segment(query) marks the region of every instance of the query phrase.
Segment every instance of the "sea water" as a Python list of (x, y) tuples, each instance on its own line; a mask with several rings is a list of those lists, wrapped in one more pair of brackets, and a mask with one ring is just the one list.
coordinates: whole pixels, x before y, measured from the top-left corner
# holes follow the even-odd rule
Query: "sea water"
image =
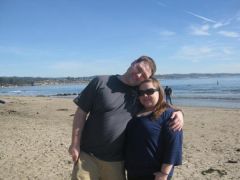
[(164, 79), (160, 80), (162, 85), (166, 87), (166, 85), (171, 87), (173, 91), (172, 98), (173, 103), (177, 105), (198, 106), (203, 106), (231, 108), (240, 108), (240, 76), (232, 76), (228, 77), (217, 77), (219, 78), (213, 77), (209, 78), (205, 77), (199, 78), (195, 78), (173, 79)]
[(0, 88), (0, 97), (1, 95), (20, 96), (54, 96), (64, 94), (77, 94), (81, 92), (86, 86), (86, 84), (59, 84), (57, 85), (49, 85), (31, 86), (24, 86), (8, 87)]
[[(166, 79), (159, 79), (163, 87), (168, 86), (172, 88), (173, 92), (172, 96), (172, 100), (173, 104), (180, 106), (198, 106), (213, 107), (236, 108), (240, 108), (240, 75), (215, 78), (217, 77), (208, 77), (188, 78)], [(0, 88), (0, 96), (8, 95), (13, 96), (54, 96), (58, 94), (79, 94), (86, 86), (86, 84), (62, 84), (60, 85), (31, 86), (26, 86), (10, 87)]]

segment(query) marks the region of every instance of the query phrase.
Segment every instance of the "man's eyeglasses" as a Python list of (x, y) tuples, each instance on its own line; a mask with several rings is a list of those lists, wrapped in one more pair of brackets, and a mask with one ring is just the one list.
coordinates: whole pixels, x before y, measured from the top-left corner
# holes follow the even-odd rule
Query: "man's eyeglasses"
[(138, 90), (138, 94), (139, 96), (143, 96), (144, 94), (149, 95), (151, 95), (155, 93), (153, 92), (160, 91), (160, 89), (155, 89), (151, 88), (151, 89), (142, 90)]

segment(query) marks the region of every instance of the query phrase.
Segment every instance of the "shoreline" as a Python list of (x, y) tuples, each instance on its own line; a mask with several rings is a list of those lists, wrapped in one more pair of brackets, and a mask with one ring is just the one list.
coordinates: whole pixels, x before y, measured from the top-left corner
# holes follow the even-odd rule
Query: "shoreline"
[[(46, 179), (59, 180), (70, 179), (73, 164), (67, 150), (71, 141), (71, 135), (73, 116), (77, 107), (70, 98), (47, 97), (21, 97), (17, 96), (11, 97), (9, 96), (4, 98), (0, 96), (6, 103), (0, 105), (0, 179), (37, 179), (42, 180)], [(240, 160), (240, 109), (235, 109), (179, 106), (184, 111), (184, 124), (183, 165), (175, 167), (174, 179), (182, 180), (189, 179), (197, 180), (202, 179), (240, 179), (240, 174), (239, 170)]]
[[(240, 102), (238, 103), (239, 102), (232, 103), (234, 102), (229, 102), (229, 104), (236, 104), (232, 106), (227, 106), (223, 104), (212, 101), (214, 103), (213, 105), (197, 104), (191, 103), (189, 104), (190, 101), (188, 101), (182, 104), (179, 103), (179, 99), (176, 99), (172, 98), (173, 103), (174, 102), (176, 101), (177, 102), (173, 104), (174, 106), (185, 107), (205, 108), (212, 108), (227, 109), (238, 110), (240, 107)], [(3, 100), (4, 102), (4, 98), (9, 98), (13, 97), (18, 98), (19, 96), (19, 98), (23, 97), (28, 98), (28, 97), (33, 98), (37, 97), (48, 98), (55, 98), (72, 99), (72, 100), (79, 94), (75, 93), (61, 93), (63, 94), (49, 95), (35, 95), (31, 96), (25, 95), (5, 95), (0, 95), (0, 100)], [(218, 99), (221, 100), (223, 99)], [(220, 104), (222, 105), (219, 105)]]

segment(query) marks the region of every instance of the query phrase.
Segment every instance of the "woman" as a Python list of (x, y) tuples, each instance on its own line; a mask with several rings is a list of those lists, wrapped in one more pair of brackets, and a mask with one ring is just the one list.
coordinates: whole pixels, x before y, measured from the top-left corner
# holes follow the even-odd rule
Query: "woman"
[(141, 112), (128, 123), (126, 131), (125, 164), (127, 172), (128, 180), (167, 180), (172, 178), (174, 166), (182, 164), (182, 131), (175, 131), (170, 130), (168, 123), (170, 119), (171, 115), (174, 110), (164, 101), (164, 93), (160, 85), (159, 81), (153, 78), (151, 78), (141, 83), (139, 87), (139, 99), (144, 108), (145, 109)]

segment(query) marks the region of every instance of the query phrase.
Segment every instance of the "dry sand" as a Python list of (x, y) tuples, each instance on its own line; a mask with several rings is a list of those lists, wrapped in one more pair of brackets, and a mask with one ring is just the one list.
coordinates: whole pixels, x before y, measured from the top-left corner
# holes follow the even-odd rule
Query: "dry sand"
[[(67, 152), (71, 137), (71, 128), (73, 116), (76, 106), (72, 103), (72, 99), (41, 97), (0, 97), (0, 99), (6, 101), (6, 104), (0, 104), (0, 180), (30, 179), (53, 180), (70, 179), (72, 166), (71, 158)], [(240, 109), (203, 108), (183, 107), (185, 115), (183, 161), (183, 165), (176, 168), (173, 179), (233, 179), (240, 179)]]

